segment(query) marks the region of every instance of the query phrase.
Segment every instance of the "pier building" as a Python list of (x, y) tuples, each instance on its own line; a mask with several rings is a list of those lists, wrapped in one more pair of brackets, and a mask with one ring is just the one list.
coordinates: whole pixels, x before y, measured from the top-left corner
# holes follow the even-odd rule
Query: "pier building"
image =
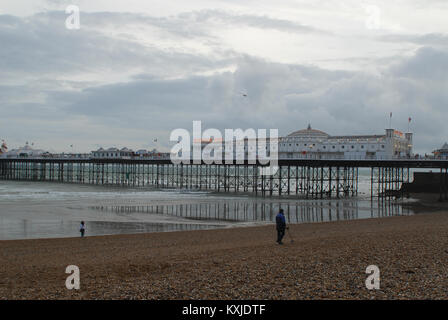
[(413, 145), (412, 141), (413, 135), (411, 132), (406, 133), (393, 129), (386, 129), (385, 134), (375, 135), (360, 135), (332, 136), (327, 133), (320, 130), (314, 129), (310, 125), (305, 129), (295, 131), (284, 137), (280, 138), (278, 149), (280, 159), (342, 159), (361, 160), (365, 159), (372, 160), (383, 160), (405, 158), (411, 158), (413, 155)]

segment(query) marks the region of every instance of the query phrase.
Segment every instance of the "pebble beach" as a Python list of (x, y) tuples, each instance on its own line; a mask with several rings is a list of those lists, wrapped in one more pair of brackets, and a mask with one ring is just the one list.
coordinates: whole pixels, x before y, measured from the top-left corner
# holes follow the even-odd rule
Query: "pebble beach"
[[(53, 239), (11, 240), (0, 241), (0, 299), (288, 299), (448, 299), (448, 211), (410, 216), (291, 225), (282, 245), (275, 243), (275, 226), (247, 227), (206, 230)], [(68, 290), (64, 284), (69, 275), (64, 272), (68, 265), (77, 265), (80, 271), (80, 290)], [(380, 271), (380, 290), (367, 290), (365, 283), (367, 278), (366, 269), (368, 265), (377, 265)]]

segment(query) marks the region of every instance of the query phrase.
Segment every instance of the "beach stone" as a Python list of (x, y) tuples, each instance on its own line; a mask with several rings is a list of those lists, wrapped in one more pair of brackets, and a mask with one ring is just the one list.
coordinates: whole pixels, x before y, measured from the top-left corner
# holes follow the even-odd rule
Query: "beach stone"
[[(7, 299), (373, 299), (447, 299), (448, 269), (446, 249), (448, 236), (448, 213), (432, 213), (412, 216), (333, 222), (313, 224), (289, 225), (295, 241), (281, 246), (276, 245), (273, 226), (250, 227), (227, 229), (93, 237), (84, 239), (74, 238), (0, 241), (0, 299)], [(65, 285), (65, 268), (72, 263), (80, 267), (81, 290), (66, 290)], [(368, 290), (364, 284), (367, 278), (366, 267), (373, 264), (380, 269), (380, 290)]]

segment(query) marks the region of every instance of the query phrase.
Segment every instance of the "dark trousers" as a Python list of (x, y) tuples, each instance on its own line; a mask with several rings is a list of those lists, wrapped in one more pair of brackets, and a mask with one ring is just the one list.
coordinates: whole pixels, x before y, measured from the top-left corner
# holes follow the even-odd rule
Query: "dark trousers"
[(277, 231), (277, 242), (279, 242), (279, 244), (282, 240), (285, 234), (285, 229), (283, 228), (278, 228)]
[(83, 229), (80, 230), (81, 233), (81, 237), (84, 237), (85, 230)]

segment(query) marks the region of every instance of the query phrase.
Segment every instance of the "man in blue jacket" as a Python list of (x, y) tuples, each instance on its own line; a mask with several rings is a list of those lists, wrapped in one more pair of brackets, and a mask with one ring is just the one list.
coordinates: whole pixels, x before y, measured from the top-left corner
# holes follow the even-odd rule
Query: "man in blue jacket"
[(286, 224), (286, 220), (285, 218), (283, 209), (280, 209), (280, 210), (276, 217), (277, 238), (277, 243), (279, 244), (283, 244), (282, 241), (283, 238), (285, 234)]

